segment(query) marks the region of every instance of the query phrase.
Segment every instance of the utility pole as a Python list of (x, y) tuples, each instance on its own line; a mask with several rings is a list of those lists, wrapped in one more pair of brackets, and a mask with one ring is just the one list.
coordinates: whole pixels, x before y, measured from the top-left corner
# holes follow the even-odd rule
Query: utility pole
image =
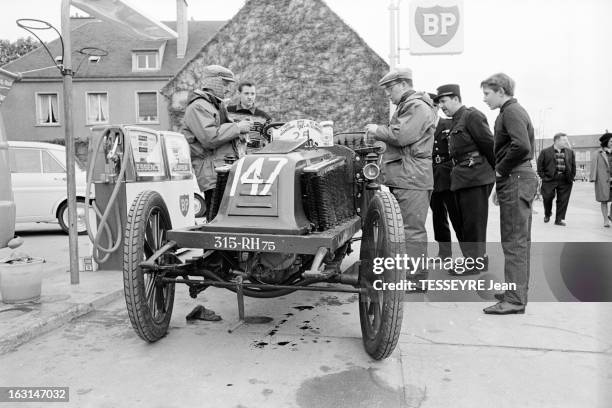
[(62, 0), (61, 7), (61, 29), (64, 46), (64, 53), (62, 62), (64, 119), (67, 174), (67, 190), (69, 225), (69, 246), (70, 268), (70, 278), (71, 284), (79, 284), (79, 268), (76, 199), (75, 170), (75, 147), (73, 131), (72, 106), (72, 76), (73, 78), (71, 51), (70, 14), (70, 0)]

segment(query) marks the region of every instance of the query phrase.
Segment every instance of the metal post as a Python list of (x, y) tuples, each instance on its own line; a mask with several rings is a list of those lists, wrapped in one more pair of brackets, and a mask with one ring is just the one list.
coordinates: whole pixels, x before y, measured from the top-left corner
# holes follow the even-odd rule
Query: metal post
[(389, 56), (390, 68), (392, 69), (396, 67), (397, 58), (398, 54), (397, 39), (397, 27), (396, 29), (397, 19), (396, 15), (398, 8), (398, 4), (396, 4), (396, 0), (390, 0), (389, 8), (389, 31), (390, 39), (389, 43), (390, 51)]
[(62, 0), (61, 7), (61, 30), (64, 43), (63, 68), (63, 96), (66, 158), (67, 174), (67, 189), (69, 224), (69, 246), (70, 268), (70, 280), (71, 284), (79, 284), (78, 244), (76, 202), (75, 169), (75, 148), (73, 130), (72, 107), (72, 74), (70, 19), (70, 0)]

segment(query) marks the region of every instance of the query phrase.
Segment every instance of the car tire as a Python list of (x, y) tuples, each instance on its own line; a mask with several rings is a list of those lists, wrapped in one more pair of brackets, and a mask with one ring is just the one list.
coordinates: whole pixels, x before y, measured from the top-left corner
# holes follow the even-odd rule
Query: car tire
[[(172, 227), (170, 217), (167, 208), (161, 195), (154, 191), (147, 190), (142, 192), (137, 196), (129, 210), (124, 238), (123, 274), (125, 299), (129, 318), (134, 329), (140, 338), (148, 342), (155, 342), (166, 335), (172, 314), (175, 291), (175, 282), (164, 283), (157, 280), (163, 272), (149, 271), (145, 273), (139, 264), (149, 258), (166, 243), (167, 233)], [(164, 259), (172, 257), (163, 256), (159, 259)]]
[(374, 290), (374, 284), (375, 280), (382, 280), (383, 284), (390, 283), (399, 283), (405, 278), (405, 270), (396, 267), (386, 268), (379, 275), (373, 272), (374, 258), (394, 258), (406, 254), (404, 230), (400, 208), (398, 202), (390, 192), (378, 191), (373, 197), (367, 210), (363, 228), (360, 253), (359, 283), (360, 287), (366, 290), (359, 295), (359, 311), (363, 343), (366, 351), (373, 359), (380, 360), (388, 357), (396, 347), (400, 333), (403, 314), (403, 290)]
[[(77, 229), (78, 235), (83, 235), (87, 234), (87, 229), (86, 222), (84, 217), (87, 216), (88, 209), (83, 198), (77, 198)], [(69, 233), (68, 204), (66, 200), (59, 208), (57, 212), (57, 219), (59, 224), (63, 231), (67, 234)]]
[(194, 213), (196, 218), (201, 218), (205, 216), (206, 212), (206, 206), (205, 201), (203, 197), (196, 193), (194, 193)]

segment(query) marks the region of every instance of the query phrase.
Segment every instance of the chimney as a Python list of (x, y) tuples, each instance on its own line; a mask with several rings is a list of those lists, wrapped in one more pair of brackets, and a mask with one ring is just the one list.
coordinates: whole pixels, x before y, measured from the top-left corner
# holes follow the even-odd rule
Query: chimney
[(181, 59), (185, 57), (188, 41), (188, 27), (187, 4), (187, 0), (176, 0), (177, 8), (177, 23), (176, 30), (178, 34), (177, 45), (177, 58)]

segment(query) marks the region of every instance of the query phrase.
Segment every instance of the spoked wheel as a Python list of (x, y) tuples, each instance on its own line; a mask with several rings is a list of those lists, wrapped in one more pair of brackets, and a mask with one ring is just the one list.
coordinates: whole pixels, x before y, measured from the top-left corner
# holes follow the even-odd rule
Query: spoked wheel
[[(402, 282), (405, 274), (404, 270), (395, 268), (386, 269), (380, 274), (375, 274), (373, 270), (374, 258), (394, 258), (398, 255), (402, 256), (406, 253), (403, 222), (399, 206), (394, 196), (388, 192), (379, 191), (374, 196), (365, 215), (361, 244), (359, 280), (360, 286), (366, 289), (367, 293), (360, 293), (359, 300), (360, 321), (364, 346), (368, 354), (376, 360), (384, 359), (390, 355), (396, 346), (400, 333), (403, 314), (403, 291), (383, 289), (383, 284)], [(376, 284), (376, 290), (374, 283), (379, 280)]]
[[(172, 313), (175, 289), (174, 283), (165, 283), (160, 280), (160, 272), (145, 271), (138, 265), (147, 259), (167, 242), (166, 234), (171, 228), (171, 221), (165, 204), (161, 196), (156, 191), (143, 191), (136, 197), (129, 211), (124, 241), (124, 252), (123, 269), (125, 298), (129, 317), (134, 329), (141, 338), (149, 342), (155, 342), (166, 335)], [(161, 256), (161, 263), (171, 257)]]

